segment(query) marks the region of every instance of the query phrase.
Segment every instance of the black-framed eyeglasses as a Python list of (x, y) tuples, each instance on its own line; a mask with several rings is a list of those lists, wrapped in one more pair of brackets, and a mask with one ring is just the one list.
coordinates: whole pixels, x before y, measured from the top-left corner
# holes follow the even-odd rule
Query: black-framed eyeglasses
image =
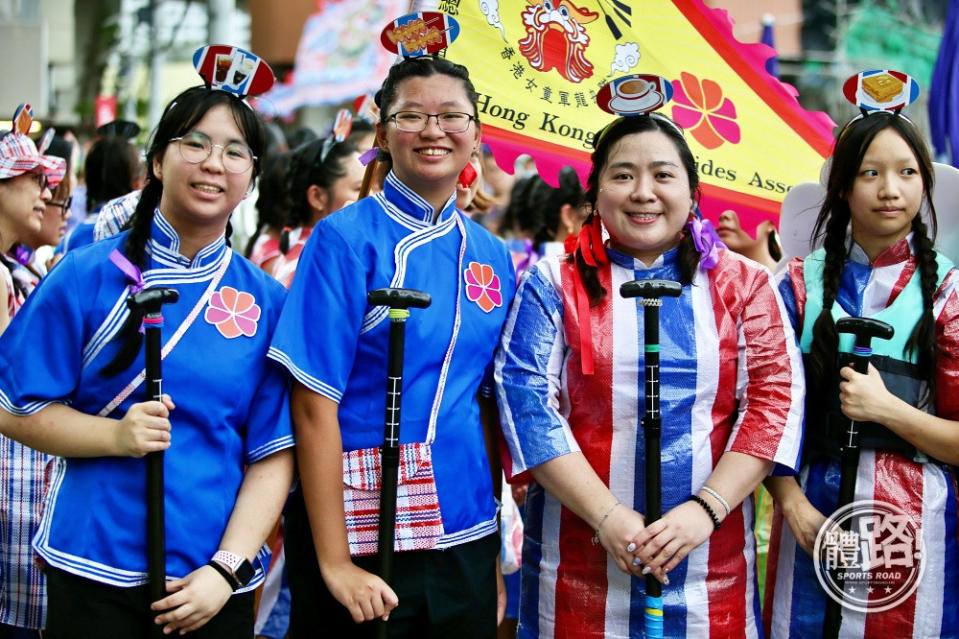
[(222, 162), (225, 170), (232, 173), (243, 173), (250, 169), (257, 158), (248, 146), (240, 142), (231, 142), (225, 145), (216, 144), (205, 134), (198, 132), (192, 132), (183, 136), (171, 139), (170, 143), (176, 143), (181, 158), (188, 163), (195, 164), (203, 162), (211, 156), (214, 147), (220, 147), (222, 154)]
[(475, 120), (475, 116), (462, 112), (449, 112), (434, 114), (430, 114), (414, 111), (400, 111), (390, 115), (387, 119), (392, 120), (398, 129), (405, 132), (422, 132), (427, 126), (430, 118), (435, 118), (440, 129), (446, 133), (461, 133), (467, 130), (471, 122)]
[(45, 173), (41, 172), (34, 172), (29, 174), (34, 181), (36, 182), (40, 189), (41, 193), (49, 187), (49, 181)]
[(57, 207), (61, 209), (60, 216), (65, 219), (71, 207), (72, 203), (72, 196), (70, 196), (64, 201), (51, 201), (47, 202), (47, 205)]

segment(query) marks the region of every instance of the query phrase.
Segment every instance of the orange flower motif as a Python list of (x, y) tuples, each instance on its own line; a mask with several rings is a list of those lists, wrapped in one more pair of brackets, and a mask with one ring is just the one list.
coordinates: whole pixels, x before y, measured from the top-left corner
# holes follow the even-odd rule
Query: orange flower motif
[(469, 300), (475, 302), (483, 311), (488, 313), (497, 307), (502, 306), (502, 296), (499, 277), (494, 272), (491, 266), (473, 261), (469, 263), (468, 267), (464, 272), (464, 278), (466, 282), (466, 295)]
[(723, 91), (719, 84), (709, 79), (701, 80), (688, 72), (683, 72), (679, 81), (673, 81), (674, 90), (672, 116), (680, 127), (691, 132), (692, 136), (704, 147), (711, 150), (717, 148), (727, 141), (738, 145), (741, 135), (740, 129), (736, 121), (737, 116), (735, 105), (730, 99), (723, 96)]
[(242, 335), (249, 337), (254, 336), (257, 330), (257, 323), (261, 314), (261, 309), (255, 302), (254, 296), (246, 292), (240, 292), (230, 286), (225, 286), (212, 295), (204, 315), (205, 320), (211, 324), (215, 325), (221, 334), (228, 339), (232, 339)]

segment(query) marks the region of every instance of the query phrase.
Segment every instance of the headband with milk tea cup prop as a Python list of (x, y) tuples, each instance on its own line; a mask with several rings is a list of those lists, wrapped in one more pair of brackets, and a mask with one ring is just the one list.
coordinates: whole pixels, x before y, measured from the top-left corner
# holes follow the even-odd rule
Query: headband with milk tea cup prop
[(660, 76), (648, 74), (633, 74), (615, 79), (604, 85), (599, 91), (596, 98), (597, 103), (600, 108), (609, 113), (620, 116), (626, 116), (645, 115), (660, 108), (670, 100), (673, 94), (673, 88), (671, 82)]
[(271, 88), (275, 80), (273, 72), (267, 63), (251, 52), (228, 45), (208, 45), (198, 49), (194, 54), (193, 59), (194, 66), (209, 88), (223, 91), (241, 98), (263, 94)]

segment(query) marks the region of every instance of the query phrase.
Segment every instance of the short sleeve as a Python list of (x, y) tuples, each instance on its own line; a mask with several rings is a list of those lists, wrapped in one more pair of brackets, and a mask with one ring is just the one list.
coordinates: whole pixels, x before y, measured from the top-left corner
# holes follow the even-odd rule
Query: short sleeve
[(567, 420), (560, 411), (561, 378), (567, 351), (563, 323), (562, 301), (553, 285), (537, 264), (521, 283), (504, 328), (500, 348), (496, 356), (495, 377), (502, 431), (511, 455), (511, 463), (503, 465), (510, 478), (554, 458), (579, 450)]
[(740, 415), (729, 449), (774, 462), (773, 474), (792, 474), (798, 469), (802, 438), (802, 423), (805, 395), (805, 379), (799, 347), (784, 305), (770, 274), (764, 269), (754, 271), (754, 276), (743, 285), (747, 287), (739, 320), (740, 366), (744, 371), (746, 381), (739, 404)]
[(90, 288), (80, 284), (76, 271), (77, 264), (75, 254), (67, 256), (41, 281), (0, 338), (0, 407), (11, 413), (20, 415), (36, 413), (51, 402), (71, 403), (81, 374), (85, 310), (82, 305), (84, 292)]
[(953, 268), (940, 289), (936, 305), (942, 304), (942, 309), (937, 315), (936, 325), (939, 354), (937, 365), (937, 378), (936, 411), (939, 416), (951, 420), (959, 420), (959, 289), (956, 282), (959, 272)]
[(367, 305), (367, 269), (337, 230), (322, 221), (317, 225), (307, 241), (269, 349), (269, 357), (280, 363), (301, 383), (315, 392), (337, 402), (341, 400), (353, 365), (363, 318)]
[(278, 451), (293, 446), (292, 422), (289, 403), (289, 377), (280, 365), (272, 361), (266, 361), (264, 367), (264, 376), (252, 400), (247, 423), (247, 433), (245, 445), (245, 463), (252, 464)]

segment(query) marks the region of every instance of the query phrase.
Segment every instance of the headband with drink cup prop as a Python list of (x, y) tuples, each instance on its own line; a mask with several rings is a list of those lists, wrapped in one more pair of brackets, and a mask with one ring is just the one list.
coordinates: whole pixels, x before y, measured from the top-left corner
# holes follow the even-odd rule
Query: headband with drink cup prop
[[(381, 32), (380, 41), (387, 50), (406, 59), (432, 55), (436, 55), (451, 45), (459, 35), (460, 27), (458, 21), (450, 15), (436, 11), (428, 11), (403, 15), (390, 22)], [(360, 160), (366, 167), (359, 198), (369, 195), (372, 181), (378, 164), (379, 147), (375, 146), (361, 155)], [(359, 113), (362, 98), (357, 98), (357, 112)], [(378, 122), (378, 107), (376, 111)]]
[(227, 92), (241, 99), (262, 94), (269, 90), (275, 82), (273, 71), (265, 61), (249, 51), (228, 45), (207, 45), (196, 50), (193, 56), (193, 64), (208, 88)]
[(33, 120), (33, 110), (29, 104), (21, 104), (16, 110), (12, 119), (12, 130), (0, 139), (0, 179), (7, 179), (19, 176), (39, 168), (41, 169), (51, 190), (55, 188), (64, 178), (66, 171), (66, 161), (59, 157), (44, 155), (38, 151), (34, 142), (28, 136)]
[[(648, 116), (666, 124), (678, 133), (681, 137), (685, 137), (681, 128), (666, 116), (654, 112), (666, 104), (672, 97), (674, 90), (671, 82), (662, 76), (647, 74), (631, 74), (613, 80), (603, 86), (597, 94), (596, 100), (598, 105), (602, 110), (622, 118), (629, 117)], [(703, 256), (700, 263), (703, 268), (711, 270), (718, 262), (718, 249), (725, 247), (709, 220), (703, 220), (698, 207), (694, 205), (691, 217), (685, 228), (692, 236), (697, 249)], [(597, 137), (593, 147), (598, 146), (603, 137), (619, 120), (610, 123)], [(594, 224), (599, 224), (598, 215), (593, 214), (597, 221), (589, 220)]]

